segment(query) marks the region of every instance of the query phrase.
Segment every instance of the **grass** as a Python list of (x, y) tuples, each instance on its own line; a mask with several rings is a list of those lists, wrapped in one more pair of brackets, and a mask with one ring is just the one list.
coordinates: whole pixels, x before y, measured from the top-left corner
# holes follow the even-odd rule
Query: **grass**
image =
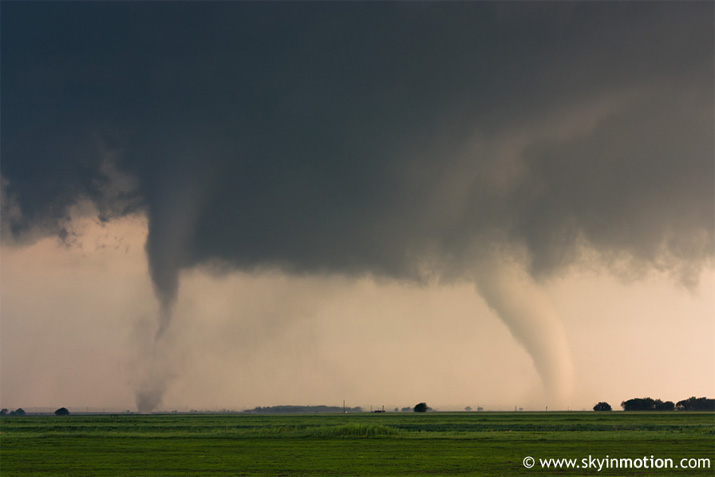
[[(0, 476), (52, 475), (57, 476), (345, 475), (712, 475), (715, 468), (715, 414), (678, 412), (660, 413), (586, 412), (550, 413), (414, 413), (303, 415), (194, 415), (46, 416), (12, 417), (0, 419)], [(708, 458), (711, 469), (667, 470), (584, 469), (580, 470), (524, 468), (521, 460), (528, 455), (537, 458), (585, 458), (639, 458), (652, 455), (656, 458)]]

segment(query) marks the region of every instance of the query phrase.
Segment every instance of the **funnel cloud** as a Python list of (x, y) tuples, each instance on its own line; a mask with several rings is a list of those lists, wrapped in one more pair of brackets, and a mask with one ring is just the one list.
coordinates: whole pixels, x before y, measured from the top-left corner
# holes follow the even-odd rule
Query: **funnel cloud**
[(506, 324), (514, 338), (525, 348), (532, 358), (536, 369), (541, 377), (549, 402), (565, 405), (572, 390), (573, 372), (571, 358), (566, 333), (557, 311), (547, 296), (517, 262), (512, 259), (500, 257), (496, 254), (479, 260), (474, 279), (478, 290), (486, 302)]
[(153, 346), (138, 377), (137, 405), (143, 413), (158, 408), (173, 369), (166, 351), (182, 272), (200, 266), (247, 272), (277, 270), (296, 275), (374, 277), (421, 285), (471, 282), (527, 352), (550, 395), (565, 400), (571, 385), (572, 368), (566, 331), (540, 285), (577, 267), (597, 268), (629, 280), (661, 271), (686, 288), (696, 289), (701, 272), (712, 265), (715, 222), (713, 146), (713, 4), (708, 2), (542, 3), (178, 3), (11, 3), (2, 6), (2, 239), (20, 246), (52, 234), (69, 241), (68, 209), (82, 199), (94, 202), (102, 221), (142, 212), (148, 218), (147, 259), (159, 308)]

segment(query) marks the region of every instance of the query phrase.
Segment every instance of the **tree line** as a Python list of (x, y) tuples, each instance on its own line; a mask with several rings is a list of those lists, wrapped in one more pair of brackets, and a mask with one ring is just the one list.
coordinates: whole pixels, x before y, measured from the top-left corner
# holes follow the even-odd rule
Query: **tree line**
[(345, 411), (346, 412), (362, 412), (362, 407), (347, 407), (319, 405), (308, 406), (292, 405), (279, 405), (277, 406), (268, 406), (264, 407), (258, 406), (251, 410), (244, 411), (244, 413), (336, 413)]
[[(715, 399), (711, 399), (704, 397), (699, 398), (693, 397), (679, 401), (676, 404), (671, 401), (663, 401), (659, 399), (654, 399), (648, 397), (644, 398), (634, 398), (620, 403), (624, 411), (715, 411)], [(600, 402), (593, 407), (593, 411), (612, 411), (611, 405), (606, 402)]]
[[(0, 416), (25, 416), (26, 412), (21, 408), (12, 411), (8, 411), (8, 409), (4, 408), (0, 411)], [(53, 412), (55, 415), (62, 416), (68, 415), (71, 413), (64, 407), (62, 407)]]

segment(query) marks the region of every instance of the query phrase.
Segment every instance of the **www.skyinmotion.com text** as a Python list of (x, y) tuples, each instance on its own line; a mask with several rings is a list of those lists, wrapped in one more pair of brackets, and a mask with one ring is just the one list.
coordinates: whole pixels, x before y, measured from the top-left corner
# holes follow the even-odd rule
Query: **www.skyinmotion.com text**
[(680, 459), (664, 458), (657, 458), (653, 455), (634, 458), (612, 458), (607, 455), (602, 458), (597, 458), (590, 455), (583, 458), (536, 458), (528, 456), (523, 459), (524, 468), (530, 469), (536, 467), (543, 469), (592, 469), (599, 472), (604, 469), (677, 469), (686, 470), (711, 469), (711, 462), (709, 458), (684, 458)]

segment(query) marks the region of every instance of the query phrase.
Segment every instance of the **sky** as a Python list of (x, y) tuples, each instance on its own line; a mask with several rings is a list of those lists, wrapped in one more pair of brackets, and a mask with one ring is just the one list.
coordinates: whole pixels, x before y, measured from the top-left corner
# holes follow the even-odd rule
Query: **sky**
[(406, 407), (424, 401), (438, 409), (588, 409), (604, 399), (615, 408), (625, 399), (648, 396), (670, 401), (715, 394), (715, 217), (713, 4), (709, 2), (448, 2), (244, 2), (3, 2), (1, 16), (0, 153), (2, 241), (0, 247), (0, 407), (140, 410), (238, 409), (285, 404)]

